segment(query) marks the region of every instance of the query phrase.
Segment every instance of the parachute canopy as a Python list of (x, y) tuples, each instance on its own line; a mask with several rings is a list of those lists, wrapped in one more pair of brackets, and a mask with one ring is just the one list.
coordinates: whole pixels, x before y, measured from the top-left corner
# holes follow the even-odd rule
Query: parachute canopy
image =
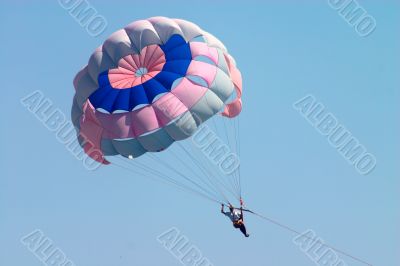
[(144, 20), (136, 21), (112, 34), (91, 56), (88, 63), (74, 78), (75, 95), (72, 110), (72, 119), (77, 131), (80, 142), (86, 153), (95, 160), (105, 164), (110, 162), (103, 156), (121, 155), (128, 158), (136, 158), (148, 152), (157, 152), (165, 150), (176, 141), (185, 139), (192, 135), (203, 122), (218, 113), (228, 118), (233, 118), (241, 112), (242, 79), (233, 57), (229, 55), (224, 45), (214, 36), (188, 21), (163, 17), (155, 17)]

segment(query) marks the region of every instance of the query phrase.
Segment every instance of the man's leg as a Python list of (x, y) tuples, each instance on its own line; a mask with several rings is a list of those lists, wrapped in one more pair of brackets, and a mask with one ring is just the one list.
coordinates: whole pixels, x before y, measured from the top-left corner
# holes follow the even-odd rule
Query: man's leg
[(249, 234), (248, 236), (246, 228), (244, 224), (241, 224), (239, 228), (242, 233), (247, 237), (249, 237)]

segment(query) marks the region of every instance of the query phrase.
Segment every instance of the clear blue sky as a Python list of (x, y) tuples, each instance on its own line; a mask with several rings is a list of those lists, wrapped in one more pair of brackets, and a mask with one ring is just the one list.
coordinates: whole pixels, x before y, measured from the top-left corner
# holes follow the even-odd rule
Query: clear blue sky
[[(194, 22), (221, 39), (235, 58), (244, 78), (243, 112), (241, 116), (241, 153), (243, 189), (248, 204), (260, 212), (301, 231), (311, 228), (325, 241), (375, 265), (399, 266), (399, 212), (399, 96), (400, 74), (399, 3), (395, 1), (362, 1), (362, 5), (376, 20), (378, 28), (369, 36), (363, 39), (324, 1), (258, 1), (175, 1), (89, 1), (108, 22), (107, 31), (94, 39), (55, 1), (3, 1), (0, 5), (1, 66), (2, 82), (1, 113), (0, 236), (0, 265), (42, 265), (40, 261), (19, 242), (20, 237), (39, 227), (78, 266), (181, 265), (156, 240), (156, 236), (172, 226), (179, 228), (203, 253), (215, 265), (271, 265), (306, 266), (315, 264), (292, 243), (293, 234), (250, 215), (246, 221), (252, 237), (245, 239), (219, 214), (218, 206), (166, 186), (135, 176), (115, 167), (106, 167), (94, 172), (87, 171), (21, 103), (19, 99), (35, 90), (40, 90), (68, 115), (74, 91), (72, 81), (75, 74), (87, 61), (89, 56), (111, 33), (135, 20), (159, 15), (186, 19)], [(325, 105), (377, 159), (376, 169), (370, 175), (362, 176), (292, 107), (293, 102), (310, 93)], [(343, 256), (346, 265), (362, 265)]]

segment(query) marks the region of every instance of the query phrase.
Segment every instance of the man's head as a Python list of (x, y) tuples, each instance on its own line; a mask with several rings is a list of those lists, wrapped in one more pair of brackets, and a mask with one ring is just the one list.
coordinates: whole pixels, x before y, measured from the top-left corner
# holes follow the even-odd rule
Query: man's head
[(233, 212), (234, 210), (234, 206), (231, 204), (229, 204), (229, 208), (230, 212)]

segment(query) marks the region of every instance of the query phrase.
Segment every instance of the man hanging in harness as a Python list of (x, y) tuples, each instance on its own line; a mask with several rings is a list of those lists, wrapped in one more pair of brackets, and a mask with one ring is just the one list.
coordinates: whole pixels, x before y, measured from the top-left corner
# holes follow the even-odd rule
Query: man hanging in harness
[(249, 235), (246, 230), (246, 228), (244, 224), (243, 213), (243, 206), (242, 208), (243, 203), (241, 199), (241, 205), (240, 209), (234, 208), (234, 206), (230, 204), (229, 205), (229, 211), (225, 212), (224, 209), (224, 204), (221, 205), (221, 213), (228, 217), (232, 222), (234, 227), (238, 229), (242, 232), (245, 237), (249, 237)]

